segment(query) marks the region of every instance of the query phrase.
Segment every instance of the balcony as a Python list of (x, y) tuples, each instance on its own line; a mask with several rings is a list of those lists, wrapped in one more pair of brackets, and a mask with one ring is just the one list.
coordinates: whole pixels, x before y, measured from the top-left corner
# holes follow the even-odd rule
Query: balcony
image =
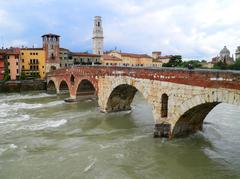
[(31, 61), (27, 64), (32, 65), (39, 65), (39, 62), (37, 61), (33, 62), (33, 60), (31, 63)]

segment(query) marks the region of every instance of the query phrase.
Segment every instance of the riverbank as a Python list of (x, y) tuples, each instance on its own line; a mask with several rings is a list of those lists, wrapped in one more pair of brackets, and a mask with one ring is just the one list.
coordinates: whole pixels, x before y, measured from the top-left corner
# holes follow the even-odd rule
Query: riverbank
[(46, 91), (46, 81), (44, 80), (24, 80), (20, 81), (12, 81), (0, 82), (0, 93), (14, 93), (19, 92), (36, 91)]

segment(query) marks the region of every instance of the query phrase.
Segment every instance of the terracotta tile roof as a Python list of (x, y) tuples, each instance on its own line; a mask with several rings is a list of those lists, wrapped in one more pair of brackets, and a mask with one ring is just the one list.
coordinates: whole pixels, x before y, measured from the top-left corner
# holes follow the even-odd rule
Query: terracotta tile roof
[(87, 53), (77, 52), (72, 52), (72, 54), (71, 52), (72, 56), (86, 57), (102, 57), (99, 55)]
[(21, 50), (43, 50), (43, 48), (21, 48)]
[(112, 56), (104, 54), (105, 55), (102, 55), (103, 60), (108, 61), (122, 61), (122, 59)]
[(144, 54), (140, 54), (126, 53), (120, 53), (121, 55), (125, 57), (138, 58), (153, 58), (149, 56), (150, 55)]
[(63, 48), (59, 48), (61, 49), (59, 50), (70, 51), (69, 49)]
[(160, 56), (156, 59), (169, 59), (173, 56)]
[(6, 49), (2, 49), (1, 48), (0, 53), (8, 55), (18, 55), (20, 52), (20, 48), (10, 47), (12, 48)]

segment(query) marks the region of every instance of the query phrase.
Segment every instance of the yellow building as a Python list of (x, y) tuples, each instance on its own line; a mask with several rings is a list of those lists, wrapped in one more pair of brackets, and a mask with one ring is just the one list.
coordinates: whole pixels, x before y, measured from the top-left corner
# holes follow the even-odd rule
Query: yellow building
[(107, 55), (118, 58), (122, 60), (122, 64), (120, 65), (124, 66), (143, 67), (151, 67), (152, 65), (152, 57), (148, 56), (150, 55), (144, 54), (138, 54), (128, 53), (124, 53), (116, 51), (112, 51)]
[(42, 49), (44, 48), (22, 48), (20, 51), (21, 70), (22, 73), (26, 73), (24, 74), (28, 77), (39, 77), (42, 79), (46, 78), (45, 77), (45, 56), (45, 51)]
[(117, 57), (112, 56), (104, 54), (104, 55), (101, 56), (101, 61), (102, 65), (113, 66), (123, 66), (123, 60)]

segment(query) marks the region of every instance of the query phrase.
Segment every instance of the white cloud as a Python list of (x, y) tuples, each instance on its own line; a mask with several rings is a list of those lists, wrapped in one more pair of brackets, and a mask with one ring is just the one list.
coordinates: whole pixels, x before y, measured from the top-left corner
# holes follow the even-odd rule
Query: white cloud
[[(63, 0), (0, 0), (0, 39), (2, 35), (11, 44), (23, 43), (23, 45), (37, 43), (32, 40), (40, 39), (39, 36), (43, 33), (53, 32), (54, 33), (60, 33), (64, 43), (64, 47), (68, 48), (68, 46), (75, 48), (81, 47), (88, 50), (90, 47), (92, 27), (90, 24), (94, 15), (102, 15), (104, 28), (105, 42), (107, 50), (116, 46), (130, 52), (151, 53), (151, 51), (160, 50), (165, 54), (180, 54), (187, 58), (209, 58), (218, 54), (221, 49), (224, 45), (228, 46), (232, 53), (240, 43), (240, 22), (238, 14), (240, 4), (240, 0), (186, 0), (182, 1), (178, 0), (96, 0), (89, 1), (79, 0), (71, 0), (67, 1)], [(14, 41), (14, 39), (24, 39)]]
[(21, 31), (23, 31), (24, 27), (12, 17), (11, 16), (8, 12), (2, 9), (0, 9), (0, 28), (2, 32), (5, 31), (9, 33), (9, 32), (13, 32), (17, 33)]
[(169, 1), (149, 0), (132, 1), (122, 0), (117, 0), (113, 2), (109, 0), (103, 0), (106, 6), (112, 9), (119, 16), (106, 23), (105, 28), (105, 35), (108, 41), (106, 42), (115, 41), (122, 46), (126, 46), (145, 51), (149, 53), (153, 50), (161, 50), (166, 53), (178, 53), (188, 58), (209, 58), (217, 54), (224, 45), (228, 45), (233, 53), (240, 39), (240, 31), (235, 30), (240, 27), (239, 17), (235, 14), (240, 6), (240, 1), (236, 0), (216, 0), (186, 1), (182, 2), (175, 0)]

